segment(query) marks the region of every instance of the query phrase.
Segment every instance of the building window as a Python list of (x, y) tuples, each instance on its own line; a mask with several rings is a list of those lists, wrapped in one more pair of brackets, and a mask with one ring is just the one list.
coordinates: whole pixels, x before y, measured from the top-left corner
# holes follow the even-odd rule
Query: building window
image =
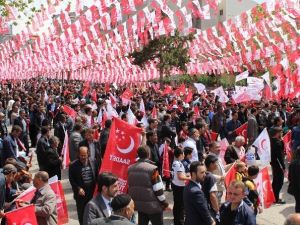
[(224, 15), (223, 14), (223, 9), (221, 9), (220, 12), (220, 16)]

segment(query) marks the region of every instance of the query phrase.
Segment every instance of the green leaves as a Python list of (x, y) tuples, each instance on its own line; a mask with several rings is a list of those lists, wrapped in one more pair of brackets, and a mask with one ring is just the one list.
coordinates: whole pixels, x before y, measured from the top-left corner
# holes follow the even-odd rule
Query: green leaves
[(187, 42), (194, 39), (194, 35), (190, 34), (187, 36), (182, 36), (176, 29), (174, 36), (162, 36), (150, 41), (147, 46), (144, 46), (143, 49), (135, 51), (129, 55), (133, 60), (132, 63), (141, 67), (141, 68), (145, 68), (147, 63), (154, 60), (158, 62), (157, 66), (161, 73), (161, 79), (165, 73), (165, 75), (169, 75), (171, 70), (174, 68), (176, 68), (186, 73), (187, 69), (186, 64), (190, 62), (190, 57), (188, 54), (188, 47)]

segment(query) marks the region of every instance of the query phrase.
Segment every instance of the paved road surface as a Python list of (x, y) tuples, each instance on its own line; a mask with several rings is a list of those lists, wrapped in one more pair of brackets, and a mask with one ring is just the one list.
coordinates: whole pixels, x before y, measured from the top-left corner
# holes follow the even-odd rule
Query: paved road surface
[[(283, 195), (283, 199), (287, 200), (287, 204), (283, 205), (274, 205), (269, 208), (264, 210), (264, 212), (257, 217), (257, 225), (283, 225), (286, 217), (290, 214), (294, 212), (294, 198), (290, 195), (286, 193), (287, 187), (287, 181), (285, 178), (284, 186), (282, 190)], [(68, 225), (79, 225), (77, 218), (76, 205), (74, 200), (72, 190), (68, 178), (68, 171), (64, 170), (62, 173), (62, 184), (64, 188), (66, 200), (68, 205), (69, 217), (70, 219)], [(169, 225), (173, 224), (172, 221), (173, 217), (172, 212), (164, 212), (164, 224)], [(34, 155), (33, 162), (33, 167), (31, 168), (31, 172), (35, 173), (38, 169), (36, 158)], [(172, 192), (165, 192), (167, 197), (168, 201), (172, 203), (173, 195), (172, 197)]]

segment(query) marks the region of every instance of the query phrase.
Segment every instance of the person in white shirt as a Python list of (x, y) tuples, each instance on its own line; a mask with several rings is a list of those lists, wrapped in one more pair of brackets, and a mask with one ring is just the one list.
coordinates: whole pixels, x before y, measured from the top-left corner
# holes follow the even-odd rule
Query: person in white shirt
[(193, 149), (192, 155), (191, 162), (198, 161), (199, 161), (198, 155), (197, 144), (196, 146), (196, 141), (198, 141), (200, 136), (199, 131), (195, 128), (193, 128), (189, 130), (189, 138), (183, 143), (183, 147), (189, 147)]
[(174, 220), (174, 225), (183, 225), (184, 223), (184, 210), (183, 197), (183, 193), (186, 181), (190, 180), (190, 176), (185, 173), (185, 169), (182, 163), (180, 162), (184, 159), (184, 155), (182, 150), (178, 148), (174, 150), (174, 160), (172, 166), (172, 186), (174, 202), (173, 212)]

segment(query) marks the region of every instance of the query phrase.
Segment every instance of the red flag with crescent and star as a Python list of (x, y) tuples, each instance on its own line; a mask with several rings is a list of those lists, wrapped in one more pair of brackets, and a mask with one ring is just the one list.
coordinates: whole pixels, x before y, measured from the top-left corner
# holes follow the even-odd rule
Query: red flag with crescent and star
[(28, 205), (30, 206), (23, 207), (6, 213), (6, 224), (8, 225), (21, 224), (25, 224), (38, 225), (35, 213), (35, 206), (33, 205)]
[(259, 194), (259, 199), (261, 200), (264, 207), (265, 208), (269, 208), (275, 201), (274, 193), (273, 192), (272, 185), (268, 171), (268, 167), (264, 167), (260, 172), (258, 176), (255, 180), (256, 187)]
[(245, 139), (246, 142), (247, 138), (247, 129), (248, 123), (245, 123), (239, 127), (235, 130), (235, 133), (239, 136), (243, 136)]
[(127, 177), (128, 167), (136, 162), (137, 149), (140, 145), (141, 141), (141, 133), (142, 129), (132, 125), (122, 120), (114, 117), (111, 127), (107, 146), (105, 152), (100, 171), (99, 173), (106, 172), (111, 172), (119, 177), (118, 184), (119, 182), (119, 191), (125, 193), (127, 192)]

